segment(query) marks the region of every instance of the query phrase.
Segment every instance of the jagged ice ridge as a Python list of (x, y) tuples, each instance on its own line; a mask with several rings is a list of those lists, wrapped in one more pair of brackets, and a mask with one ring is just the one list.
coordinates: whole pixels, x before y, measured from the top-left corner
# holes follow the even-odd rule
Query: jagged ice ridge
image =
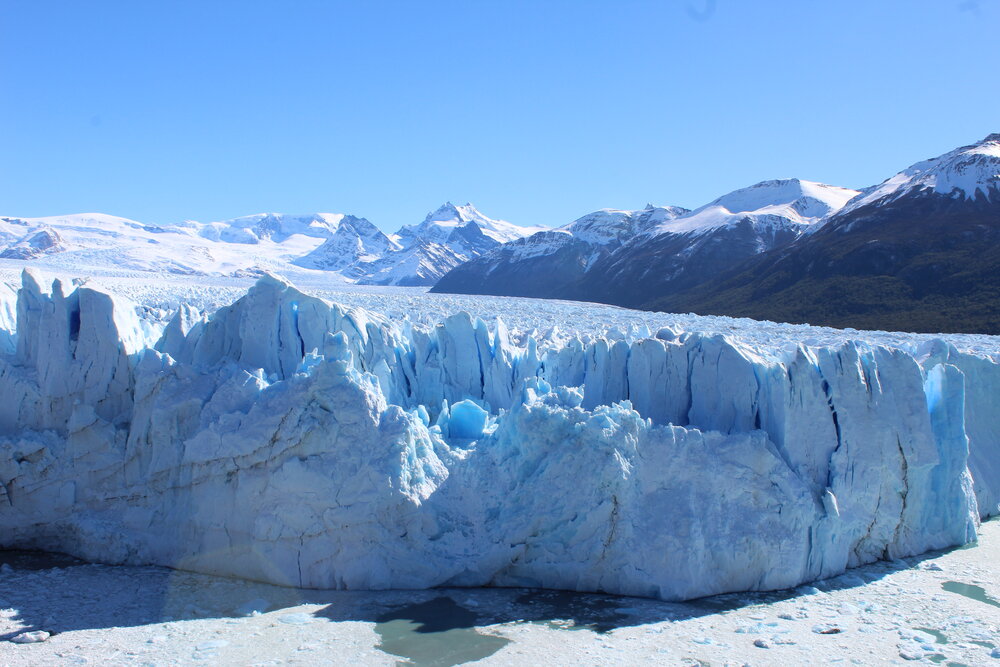
[(683, 599), (730, 591), (784, 588), (840, 573), (850, 566), (974, 541), (979, 518), (997, 513), (1000, 502), (1000, 418), (995, 409), (1000, 369), (995, 360), (962, 352), (944, 340), (929, 340), (907, 350), (858, 341), (765, 354), (729, 337), (661, 330), (652, 335), (514, 344), (499, 318), (492, 326), (459, 312), (428, 328), (323, 301), (267, 275), (242, 298), (208, 316), (183, 305), (166, 327), (139, 317), (133, 304), (96, 289), (54, 282), (49, 291), (27, 270), (17, 293), (0, 285), (0, 547), (44, 548), (107, 562), (150, 563), (297, 586), (358, 589), (496, 585), (535, 586)]

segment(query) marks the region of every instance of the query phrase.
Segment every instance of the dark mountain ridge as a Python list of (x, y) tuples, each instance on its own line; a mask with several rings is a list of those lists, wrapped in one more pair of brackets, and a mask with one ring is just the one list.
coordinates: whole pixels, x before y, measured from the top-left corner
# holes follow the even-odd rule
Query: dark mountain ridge
[(830, 221), (826, 226), (786, 246), (747, 260), (721, 276), (690, 289), (662, 295), (640, 302), (643, 309), (676, 311), (853, 328), (899, 330), (933, 333), (971, 333), (1000, 334), (1000, 205), (981, 196), (974, 199), (958, 199), (932, 192), (918, 192), (884, 206), (869, 204)]
[(933, 333), (1000, 333), (1000, 134), (992, 134), (981, 141), (919, 163), (860, 193), (795, 179), (767, 181), (724, 196), (699, 209), (666, 219), (600, 247), (598, 251), (573, 237), (572, 226), (544, 234), (564, 234), (560, 239), (539, 234), (499, 247), (443, 276), (432, 291), (527, 296), (594, 301), (641, 309), (731, 316), (848, 328), (902, 330)]

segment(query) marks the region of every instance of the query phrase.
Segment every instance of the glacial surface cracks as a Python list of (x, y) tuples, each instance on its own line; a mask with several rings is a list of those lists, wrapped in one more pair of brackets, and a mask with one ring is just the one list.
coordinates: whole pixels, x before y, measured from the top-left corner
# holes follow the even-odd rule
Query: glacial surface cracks
[(430, 328), (389, 321), (378, 314), (323, 302), (272, 276), (263, 277), (242, 299), (207, 316), (184, 306), (164, 328), (141, 318), (133, 305), (92, 288), (54, 283), (49, 291), (28, 271), (19, 290), (0, 295), (0, 546), (43, 548), (108, 562), (150, 563), (284, 584), (326, 588), (420, 588), (441, 585), (521, 585), (685, 599), (729, 591), (783, 588), (840, 573), (848, 567), (969, 542), (981, 517), (996, 514), (1000, 497), (1000, 419), (994, 406), (1000, 387), (1000, 367), (991, 360), (960, 352), (942, 340), (898, 350), (855, 341), (834, 347), (804, 347), (778, 356), (725, 336), (663, 330), (646, 337), (589, 340), (528, 337), (516, 345), (500, 319), (492, 326), (459, 312)]

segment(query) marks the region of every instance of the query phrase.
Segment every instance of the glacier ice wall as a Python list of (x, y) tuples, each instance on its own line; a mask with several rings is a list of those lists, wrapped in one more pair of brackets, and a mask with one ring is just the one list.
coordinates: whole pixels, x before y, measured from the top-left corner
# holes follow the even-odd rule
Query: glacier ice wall
[(243, 298), (209, 316), (183, 306), (164, 329), (137, 317), (131, 305), (85, 285), (69, 290), (57, 280), (48, 291), (27, 271), (17, 294), (0, 292), (0, 547), (44, 548), (107, 562), (149, 563), (299, 586), (329, 588), (420, 588), (441, 585), (524, 585), (683, 599), (730, 591), (786, 588), (879, 559), (905, 556), (973, 541), (978, 521), (1000, 506), (1000, 420), (995, 405), (1000, 386), (1000, 365), (936, 340), (907, 351), (856, 342), (773, 355), (724, 337), (663, 331), (638, 339), (548, 342), (530, 338), (516, 346), (500, 319), (490, 326), (461, 312), (428, 329), (324, 302), (272, 277), (262, 278)]

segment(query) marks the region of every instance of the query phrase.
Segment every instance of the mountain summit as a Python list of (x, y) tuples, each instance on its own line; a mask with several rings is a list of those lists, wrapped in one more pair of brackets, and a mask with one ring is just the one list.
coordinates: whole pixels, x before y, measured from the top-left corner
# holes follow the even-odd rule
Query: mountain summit
[(473, 225), (479, 228), (483, 235), (499, 243), (503, 243), (532, 234), (545, 228), (537, 227), (522, 227), (506, 221), (492, 219), (484, 215), (470, 203), (460, 206), (447, 202), (429, 214), (417, 225), (404, 226), (394, 235), (401, 241), (406, 242), (418, 239), (428, 242), (446, 243), (455, 230)]
[(914, 164), (878, 185), (866, 189), (846, 208), (845, 213), (873, 204), (883, 206), (909, 194), (929, 192), (954, 198), (996, 200), (1000, 192), (1000, 133), (992, 133), (981, 141)]
[(367, 275), (358, 281), (364, 284), (414, 286), (432, 286), (448, 271), (504, 243), (530, 235), (544, 228), (536, 227), (522, 227), (508, 222), (487, 217), (470, 203), (460, 206), (448, 202), (428, 214), (421, 223), (402, 227), (391, 239), (399, 247), (367, 266)]
[(759, 222), (770, 220), (779, 224), (811, 225), (822, 220), (841, 209), (846, 203), (859, 193), (855, 190), (794, 178), (767, 180), (723, 195), (710, 203), (660, 227), (658, 231), (662, 233), (679, 233), (711, 229), (736, 222), (751, 215)]

